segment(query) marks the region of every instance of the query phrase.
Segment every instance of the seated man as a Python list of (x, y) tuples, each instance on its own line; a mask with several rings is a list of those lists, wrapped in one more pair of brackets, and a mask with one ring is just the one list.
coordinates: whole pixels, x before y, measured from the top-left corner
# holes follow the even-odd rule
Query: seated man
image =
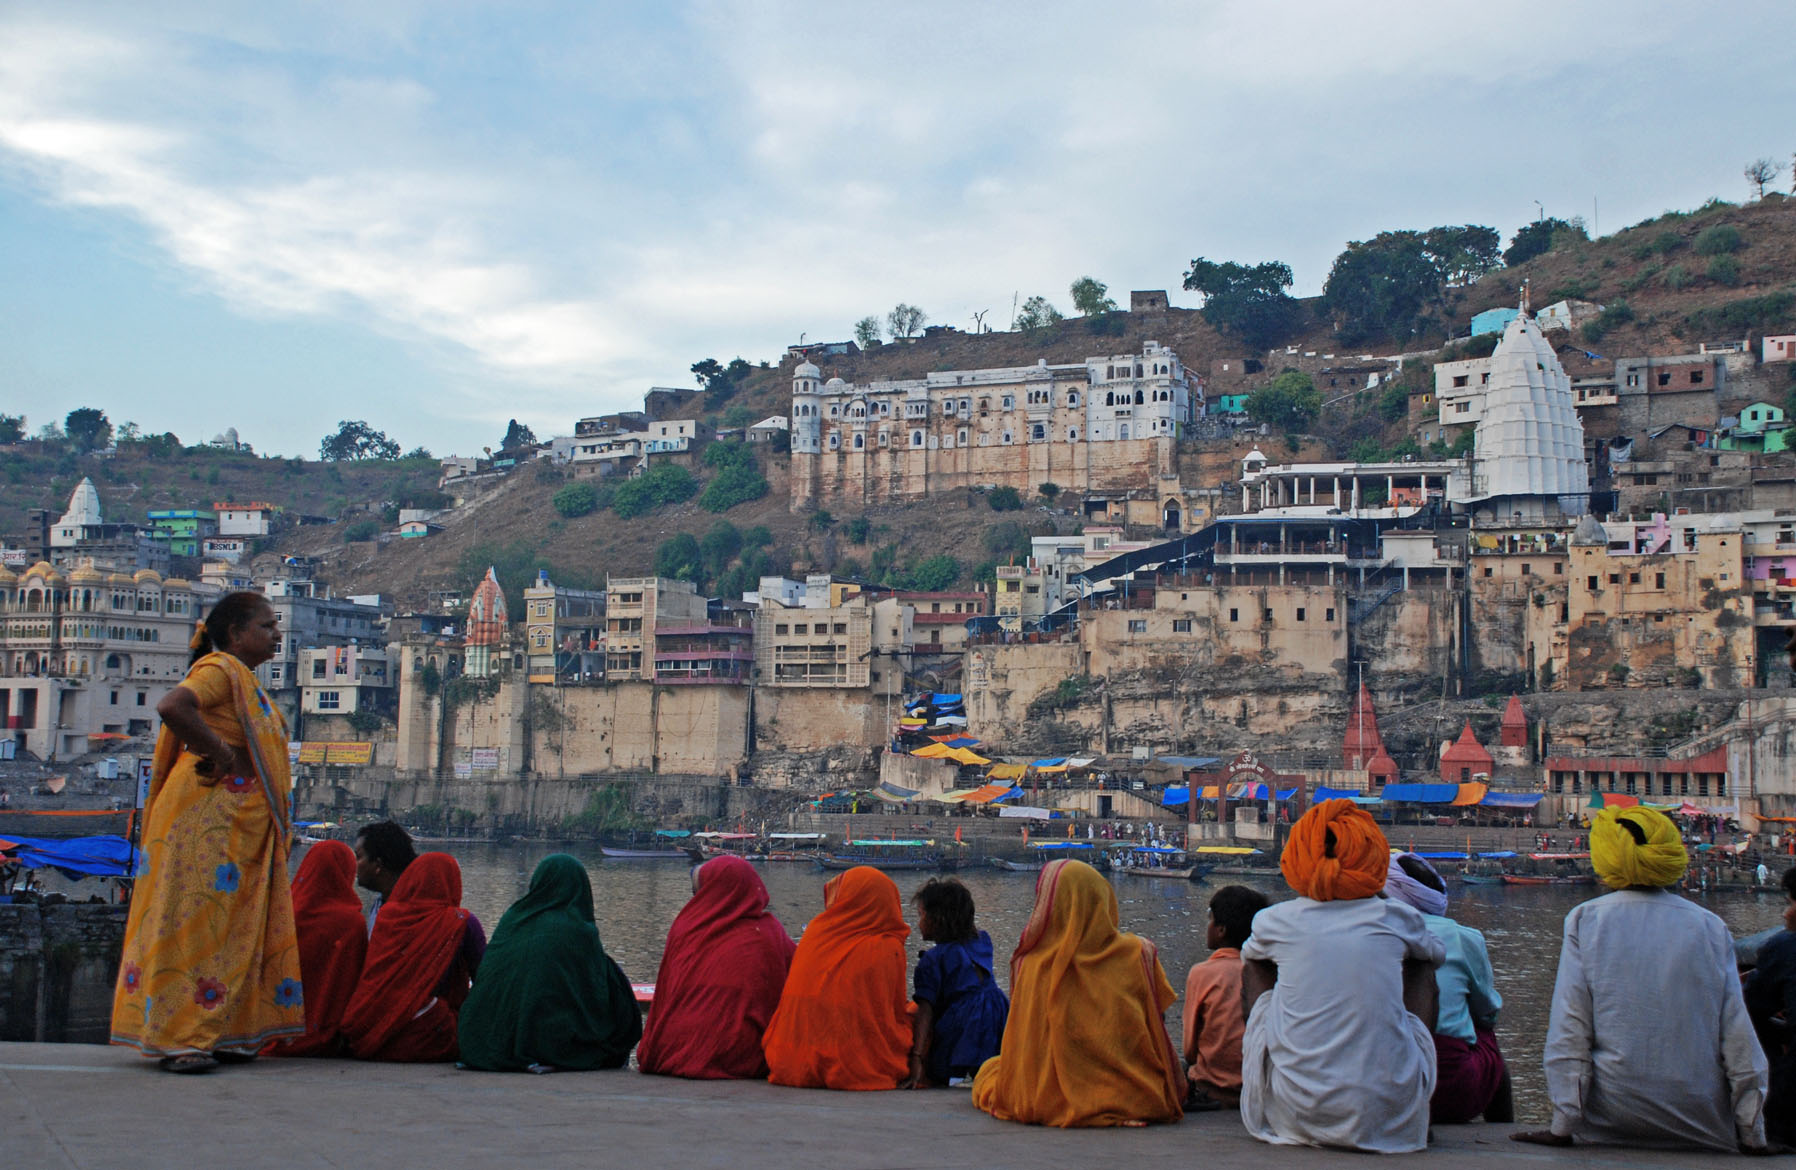
[(1446, 917), (1448, 901), (1444, 879), (1424, 858), (1408, 853), (1391, 858), (1385, 896), (1420, 910), (1430, 931), (1440, 938), (1448, 957), (1436, 974), (1440, 1006), (1434, 1035), (1437, 1069), (1436, 1087), (1431, 1103), (1431, 1120), (1436, 1123), (1464, 1123), (1480, 1116), (1493, 1123), (1514, 1121), (1511, 1082), (1494, 1034), (1495, 1018), (1503, 1003), (1494, 985), (1494, 974), (1482, 933)]
[(1787, 901), (1783, 915), (1784, 929), (1762, 945), (1745, 986), (1745, 1001), (1770, 1067), (1769, 1091), (1764, 1112), (1768, 1139), (1784, 1145), (1796, 1144), (1796, 1047), (1790, 1043), (1792, 1026), (1796, 1026), (1796, 868), (1785, 871), (1782, 881)]
[(1432, 1031), (1438, 1013), (1433, 970), (1445, 960), (1445, 950), (1414, 908), (1374, 896), (1384, 889), (1390, 848), (1373, 819), (1346, 798), (1314, 805), (1292, 828), (1280, 868), (1298, 898), (1260, 910), (1242, 952), (1246, 1023), (1243, 1045), (1241, 1116), (1251, 1135), (1270, 1143), (1327, 1146), (1374, 1152), (1413, 1152), (1425, 1148), (1436, 1069)]
[(1615, 1144), (1676, 1145), (1762, 1152), (1766, 1145), (1763, 1111), (1768, 1069), (1748, 1016), (1739, 981), (1732, 938), (1719, 917), (1672, 892), (1687, 867), (1687, 855), (1674, 822), (1651, 808), (1602, 809), (1590, 833), (1592, 867), (1612, 892), (1583, 903), (1567, 914), (1544, 1056), (1552, 1118), (1550, 1130), (1512, 1134), (1516, 1140), (1570, 1146), (1576, 1137)]
[(372, 935), (376, 919), (383, 904), (392, 895), (394, 887), (407, 868), (417, 856), (412, 839), (402, 826), (391, 820), (369, 824), (358, 830), (355, 839), (356, 885), (375, 894), (366, 914), (367, 932)]
[(1187, 1111), (1205, 1111), (1237, 1106), (1240, 1097), (1243, 1024), (1241, 987), (1242, 965), (1240, 949), (1250, 936), (1254, 916), (1269, 904), (1264, 894), (1244, 886), (1232, 885), (1220, 888), (1210, 901), (1206, 943), (1213, 953), (1206, 961), (1192, 965), (1187, 978), (1183, 1020), (1183, 1052), (1191, 1088), (1186, 1104)]

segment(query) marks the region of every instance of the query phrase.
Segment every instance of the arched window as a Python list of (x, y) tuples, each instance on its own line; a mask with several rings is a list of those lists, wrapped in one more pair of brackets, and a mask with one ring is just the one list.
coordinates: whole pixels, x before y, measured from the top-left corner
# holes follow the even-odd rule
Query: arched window
[(1077, 391), (1069, 391), (1067, 402), (1068, 407), (1077, 407), (1079, 404), (1079, 396)]
[(1134, 394), (1134, 404), (1144, 404), (1145, 400), (1143, 390), (1137, 389)]
[(1069, 442), (1076, 442), (1078, 438), (1078, 427), (1069, 427), (1067, 438)]
[(1105, 402), (1106, 406), (1111, 406), (1115, 405), (1115, 397), (1114, 392), (1106, 392)]
[(864, 448), (864, 439), (862, 435), (858, 434), (853, 436), (853, 449), (860, 450)]
[(913, 430), (911, 433), (911, 446), (918, 449), (924, 445), (924, 432), (921, 430)]
[(1127, 441), (1130, 437), (1130, 429), (1129, 424), (1124, 423), (1120, 425), (1119, 435), (1119, 439)]

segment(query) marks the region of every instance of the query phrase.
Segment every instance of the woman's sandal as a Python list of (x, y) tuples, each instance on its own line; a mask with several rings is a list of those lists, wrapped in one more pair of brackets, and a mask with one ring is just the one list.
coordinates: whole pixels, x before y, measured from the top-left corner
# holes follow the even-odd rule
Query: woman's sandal
[(218, 1067), (219, 1061), (212, 1056), (204, 1053), (188, 1053), (163, 1057), (157, 1064), (162, 1071), (179, 1074), (196, 1074), (208, 1072)]

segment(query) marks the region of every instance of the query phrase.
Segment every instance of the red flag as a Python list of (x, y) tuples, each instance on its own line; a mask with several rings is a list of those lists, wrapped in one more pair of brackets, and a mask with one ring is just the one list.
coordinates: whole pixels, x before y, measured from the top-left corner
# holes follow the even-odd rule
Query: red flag
[(958, 844), (962, 841), (962, 828), (957, 826), (954, 833), (954, 838)]

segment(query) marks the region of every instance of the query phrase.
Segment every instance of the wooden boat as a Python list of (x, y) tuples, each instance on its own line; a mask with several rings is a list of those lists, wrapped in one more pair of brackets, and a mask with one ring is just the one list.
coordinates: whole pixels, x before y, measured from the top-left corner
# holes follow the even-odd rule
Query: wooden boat
[(1114, 851), (1111, 860), (1112, 868), (1119, 873), (1140, 877), (1200, 881), (1215, 868), (1216, 862), (1195, 862), (1186, 851), (1166, 846), (1136, 846)]
[(819, 832), (807, 833), (785, 832), (768, 833), (768, 848), (763, 860), (774, 862), (815, 862), (827, 846), (827, 834)]
[(692, 861), (693, 852), (686, 849), (639, 849), (602, 845), (598, 846), (603, 857), (616, 860), (669, 860)]
[(940, 869), (947, 866), (944, 857), (936, 848), (934, 840), (884, 840), (873, 839), (846, 841), (841, 852), (819, 856), (816, 863), (826, 870), (845, 870), (861, 866), (869, 866), (883, 870), (911, 870)]
[(1501, 874), (1501, 880), (1504, 884), (1515, 885), (1547, 885), (1580, 886), (1595, 884), (1595, 875), (1584, 874), (1572, 875), (1553, 875), (1509, 874)]
[(1503, 881), (1503, 874), (1481, 874), (1469, 873), (1459, 875), (1459, 880), (1465, 884), (1478, 885), (1500, 885)]
[(1033, 861), (1021, 862), (1000, 858), (989, 858), (989, 864), (994, 868), (1010, 872), (1018, 872), (1039, 873), (1045, 866), (1045, 861)]

